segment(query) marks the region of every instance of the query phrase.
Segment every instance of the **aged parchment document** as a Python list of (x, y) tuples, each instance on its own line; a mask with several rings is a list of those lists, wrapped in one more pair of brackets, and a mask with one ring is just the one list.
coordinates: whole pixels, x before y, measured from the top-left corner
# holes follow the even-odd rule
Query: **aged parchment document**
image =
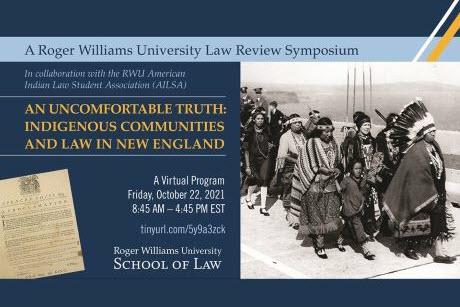
[(67, 169), (2, 180), (0, 180), (0, 278), (21, 279), (29, 279), (68, 273), (84, 270), (84, 265), (69, 178)]

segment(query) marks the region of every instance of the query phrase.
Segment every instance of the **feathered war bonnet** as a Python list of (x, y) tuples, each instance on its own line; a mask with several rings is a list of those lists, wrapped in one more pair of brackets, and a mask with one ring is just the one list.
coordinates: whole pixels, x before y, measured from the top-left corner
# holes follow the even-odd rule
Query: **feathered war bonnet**
[(392, 125), (392, 131), (390, 137), (394, 146), (399, 147), (399, 152), (406, 153), (410, 147), (425, 136), (429, 132), (436, 130), (433, 116), (430, 114), (420, 98), (416, 98), (416, 99), (404, 107)]

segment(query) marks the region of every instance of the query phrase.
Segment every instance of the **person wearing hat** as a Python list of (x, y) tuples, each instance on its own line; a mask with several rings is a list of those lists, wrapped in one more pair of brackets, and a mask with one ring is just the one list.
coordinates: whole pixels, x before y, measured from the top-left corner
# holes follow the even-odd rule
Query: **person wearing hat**
[(300, 207), (297, 203), (291, 206), (291, 197), (292, 180), (295, 164), (299, 153), (306, 143), (306, 140), (302, 132), (302, 125), (305, 120), (297, 114), (291, 114), (285, 124), (289, 129), (281, 137), (279, 143), (279, 148), (277, 154), (276, 167), (276, 171), (281, 174), (281, 180), (283, 187), (282, 199), (284, 208), (287, 212), (286, 218), (290, 226), (298, 230), (299, 223)]
[(251, 102), (251, 99), (247, 92), (248, 88), (249, 87), (244, 86), (240, 88), (240, 107)]
[(267, 111), (267, 117), (270, 117), (270, 113), (268, 113), (269, 109), (269, 104), (265, 97), (262, 94), (263, 88), (255, 88), (254, 90), (255, 94), (255, 98), (253, 100), (256, 107), (263, 107), (265, 111), (266, 113)]
[[(401, 111), (394, 123), (390, 137), (394, 146), (398, 147), (402, 156), (400, 163), (384, 195), (384, 209), (398, 231), (407, 233), (420, 230), (416, 227), (407, 227), (418, 214), (428, 213), (431, 227), (425, 228), (430, 231), (431, 238), (434, 243), (434, 261), (441, 263), (453, 263), (457, 258), (450, 255), (446, 245), (447, 241), (452, 238), (454, 231), (453, 217), (449, 209), (446, 197), (446, 175), (444, 158), (439, 145), (436, 141), (436, 129), (433, 117), (419, 98), (414, 100)], [(418, 259), (414, 246), (406, 246), (404, 254), (409, 258)]]
[(345, 170), (349, 173), (352, 169), (354, 161), (360, 161), (363, 168), (363, 174), (371, 179), (366, 182), (364, 211), (363, 220), (363, 224), (366, 232), (372, 239), (379, 231), (381, 220), (381, 198), (375, 186), (377, 174), (382, 168), (382, 162), (383, 158), (381, 153), (376, 154), (376, 143), (375, 139), (371, 134), (371, 121), (369, 116), (363, 112), (357, 111), (353, 116), (357, 132), (355, 136), (349, 139), (344, 149), (345, 153)]
[(347, 147), (345, 151), (346, 157), (346, 163), (345, 167), (348, 172), (351, 167), (352, 161), (359, 159), (363, 164), (365, 168), (369, 169), (373, 154), (376, 148), (376, 143), (375, 139), (371, 134), (371, 122), (370, 117), (366, 114), (358, 110), (353, 116), (354, 122), (356, 126), (357, 133), (350, 139)]
[(269, 174), (271, 166), (270, 165), (270, 153), (273, 147), (270, 133), (266, 118), (264, 109), (261, 107), (255, 109), (252, 116), (253, 121), (251, 123), (248, 128), (243, 141), (243, 147), (245, 151), (245, 172), (247, 176), (248, 191), (245, 198), (246, 204), (249, 209), (254, 209), (254, 204), (252, 199), (252, 195), (257, 187), (260, 187), (261, 203), (260, 214), (266, 216), (270, 215), (266, 208), (266, 203), (268, 187), (270, 181)]

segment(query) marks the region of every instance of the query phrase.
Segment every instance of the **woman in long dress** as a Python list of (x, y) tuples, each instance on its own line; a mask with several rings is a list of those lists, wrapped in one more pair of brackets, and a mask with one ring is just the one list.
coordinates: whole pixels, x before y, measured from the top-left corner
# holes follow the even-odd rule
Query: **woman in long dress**
[(247, 177), (248, 191), (245, 199), (247, 207), (250, 209), (254, 209), (254, 204), (252, 201), (252, 195), (257, 187), (260, 186), (261, 204), (260, 213), (266, 216), (270, 216), (266, 208), (267, 190), (269, 182), (270, 164), (270, 151), (274, 145), (271, 142), (271, 137), (267, 123), (264, 110), (259, 108), (254, 111), (253, 118), (254, 123), (250, 125), (245, 135), (245, 138), (243, 142), (243, 147), (245, 151), (245, 170)]
[(292, 180), (295, 164), (299, 153), (306, 143), (306, 140), (302, 132), (302, 125), (304, 121), (298, 114), (291, 114), (285, 125), (289, 126), (289, 130), (282, 135), (280, 139), (277, 157), (276, 169), (281, 175), (281, 180), (283, 187), (283, 191), (282, 196), (283, 206), (287, 212), (286, 218), (288, 222), (294, 229), (298, 229), (299, 223), (300, 208), (300, 203), (291, 203), (291, 198)]
[(340, 251), (345, 251), (343, 244), (343, 240), (340, 234), (343, 227), (343, 222), (340, 215), (341, 202), (339, 196), (339, 187), (337, 179), (341, 172), (341, 165), (340, 150), (333, 136), (333, 132), (334, 128), (330, 119), (325, 116), (318, 121), (316, 129), (299, 155), (294, 172), (291, 198), (298, 200), (300, 199), (301, 207), (299, 233), (302, 238), (312, 237), (315, 253), (321, 258), (325, 259), (328, 257), (325, 251), (324, 236), (333, 232), (338, 234), (336, 243)]
[(418, 214), (422, 212), (429, 214), (431, 227), (431, 237), (435, 244), (434, 262), (453, 263), (457, 258), (450, 256), (445, 244), (452, 236), (454, 231), (452, 215), (448, 212), (446, 204), (446, 176), (444, 158), (439, 145), (435, 140), (436, 130), (433, 117), (420, 100), (416, 100), (404, 108), (395, 122), (391, 136), (394, 145), (399, 147), (403, 157), (389, 186), (384, 195), (384, 208), (397, 230), (404, 230), (408, 223)]

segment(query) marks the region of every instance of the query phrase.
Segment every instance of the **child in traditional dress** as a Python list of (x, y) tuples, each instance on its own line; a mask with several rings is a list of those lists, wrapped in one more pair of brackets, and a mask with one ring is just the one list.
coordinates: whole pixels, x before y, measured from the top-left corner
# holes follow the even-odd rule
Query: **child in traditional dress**
[(360, 245), (362, 249), (364, 257), (369, 260), (374, 260), (375, 256), (369, 248), (368, 244), (369, 238), (364, 229), (361, 219), (363, 213), (364, 197), (364, 193), (366, 185), (366, 181), (363, 177), (363, 166), (361, 161), (357, 160), (353, 162), (350, 174), (346, 176), (341, 183), (341, 190), (343, 202), (343, 207), (342, 212), (345, 218), (346, 223), (353, 237), (354, 241)]

